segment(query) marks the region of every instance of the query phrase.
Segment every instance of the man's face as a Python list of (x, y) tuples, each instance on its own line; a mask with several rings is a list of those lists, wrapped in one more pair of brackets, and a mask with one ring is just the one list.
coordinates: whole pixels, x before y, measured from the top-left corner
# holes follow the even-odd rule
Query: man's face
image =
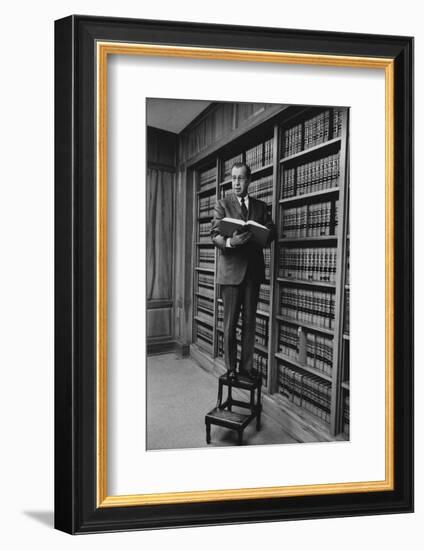
[(244, 197), (247, 193), (248, 187), (251, 179), (247, 176), (247, 172), (246, 167), (234, 167), (232, 170), (232, 188), (235, 194), (239, 197)]

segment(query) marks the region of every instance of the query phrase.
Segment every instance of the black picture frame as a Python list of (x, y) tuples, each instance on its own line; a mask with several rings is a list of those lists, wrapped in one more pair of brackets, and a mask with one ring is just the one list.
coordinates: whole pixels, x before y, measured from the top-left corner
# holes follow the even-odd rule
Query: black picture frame
[[(140, 529), (241, 523), (409, 512), (413, 511), (413, 39), (408, 37), (190, 23), (83, 16), (74, 15), (55, 22), (55, 527), (71, 534)], [(391, 59), (394, 64), (394, 354), (394, 490), (333, 494), (166, 504), (103, 507), (98, 505), (98, 483), (96, 465), (96, 276), (96, 84), (96, 45), (98, 41), (159, 44), (247, 50)]]

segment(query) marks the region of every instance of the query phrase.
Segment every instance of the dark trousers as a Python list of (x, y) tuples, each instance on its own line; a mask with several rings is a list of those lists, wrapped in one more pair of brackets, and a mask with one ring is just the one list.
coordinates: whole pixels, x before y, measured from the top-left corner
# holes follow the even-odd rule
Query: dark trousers
[(241, 355), (240, 372), (251, 373), (253, 366), (253, 362), (255, 338), (256, 312), (259, 294), (260, 284), (257, 280), (253, 280), (246, 275), (243, 281), (240, 285), (221, 285), (224, 308), (224, 356), (226, 369), (230, 371), (236, 371), (237, 353), (237, 345), (236, 334), (237, 324), (241, 311), (242, 321), (241, 350)]

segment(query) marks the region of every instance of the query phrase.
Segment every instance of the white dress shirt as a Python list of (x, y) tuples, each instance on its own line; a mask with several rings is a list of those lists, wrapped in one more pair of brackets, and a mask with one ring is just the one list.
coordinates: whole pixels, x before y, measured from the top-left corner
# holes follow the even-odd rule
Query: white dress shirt
[[(249, 209), (249, 196), (246, 194), (244, 198), (244, 203), (248, 211)], [(231, 248), (232, 248), (231, 244), (230, 243), (231, 237), (230, 237), (226, 239), (226, 247)], [(241, 199), (243, 198), (236, 195), (236, 197), (241, 207)]]

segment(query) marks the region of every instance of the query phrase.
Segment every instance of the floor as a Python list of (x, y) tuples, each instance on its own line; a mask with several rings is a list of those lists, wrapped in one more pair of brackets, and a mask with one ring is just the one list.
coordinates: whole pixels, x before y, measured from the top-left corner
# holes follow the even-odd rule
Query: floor
[[(149, 356), (147, 374), (147, 448), (150, 450), (206, 447), (204, 416), (216, 405), (218, 383), (216, 377), (202, 368), (190, 358), (178, 358), (173, 354)], [(257, 433), (254, 421), (245, 429), (243, 439), (245, 445), (278, 444), (298, 442), (286, 432), (282, 425), (263, 412), (261, 430)], [(235, 431), (212, 425), (210, 446), (237, 445), (237, 435)]]

